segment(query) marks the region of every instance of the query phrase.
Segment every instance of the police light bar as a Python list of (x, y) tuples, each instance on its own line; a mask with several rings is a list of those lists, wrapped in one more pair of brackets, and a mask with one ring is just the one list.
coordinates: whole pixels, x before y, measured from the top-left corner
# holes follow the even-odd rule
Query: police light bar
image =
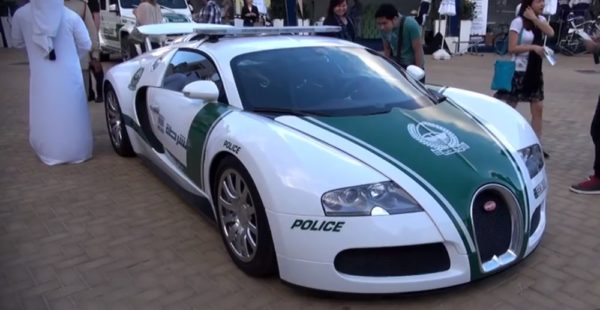
[(286, 26), (284, 27), (237, 27), (214, 29), (216, 28), (201, 27), (193, 29), (195, 33), (211, 36), (240, 36), (263, 35), (277, 35), (286, 34), (309, 33), (333, 33), (341, 31), (341, 27), (337, 26)]
[(192, 33), (194, 33), (196, 29), (217, 29), (232, 28), (234, 27), (229, 25), (207, 24), (203, 24), (192, 22), (188, 22), (184, 23), (167, 23), (153, 24), (136, 27), (141, 34), (148, 36), (176, 35), (182, 35)]

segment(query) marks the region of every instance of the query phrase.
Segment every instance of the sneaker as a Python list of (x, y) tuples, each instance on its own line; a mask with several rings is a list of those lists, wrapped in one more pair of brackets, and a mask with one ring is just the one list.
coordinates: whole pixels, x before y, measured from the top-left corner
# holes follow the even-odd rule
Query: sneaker
[(102, 96), (100, 95), (96, 97), (95, 100), (96, 103), (102, 103), (104, 101)]
[(571, 191), (576, 193), (583, 194), (600, 194), (600, 178), (596, 176), (590, 176), (588, 179), (581, 182), (577, 184), (572, 185), (570, 188)]

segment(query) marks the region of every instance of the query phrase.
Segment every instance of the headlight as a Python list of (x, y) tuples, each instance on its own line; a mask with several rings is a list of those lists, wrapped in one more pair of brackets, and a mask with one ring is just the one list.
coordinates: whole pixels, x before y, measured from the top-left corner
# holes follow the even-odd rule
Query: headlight
[(544, 166), (543, 156), (541, 148), (539, 144), (535, 144), (518, 151), (525, 162), (529, 173), (530, 178), (534, 178), (541, 170)]
[(326, 216), (354, 216), (385, 215), (405, 213), (424, 211), (419, 204), (404, 190), (393, 181), (384, 182), (339, 189), (327, 192), (323, 195), (321, 199)]

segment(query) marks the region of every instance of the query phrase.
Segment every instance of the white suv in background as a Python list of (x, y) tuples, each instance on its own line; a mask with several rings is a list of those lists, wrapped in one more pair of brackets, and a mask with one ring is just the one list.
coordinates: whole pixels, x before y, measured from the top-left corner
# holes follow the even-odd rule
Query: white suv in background
[[(100, 11), (101, 20), (101, 24), (99, 32), (101, 50), (104, 57), (112, 53), (117, 53), (126, 59), (129, 58), (128, 38), (135, 27), (135, 18), (133, 11), (139, 4), (141, 0), (100, 0), (101, 12)], [(157, 2), (161, 5), (164, 22), (174, 23), (175, 22), (192, 22), (191, 12), (186, 0), (158, 0)]]

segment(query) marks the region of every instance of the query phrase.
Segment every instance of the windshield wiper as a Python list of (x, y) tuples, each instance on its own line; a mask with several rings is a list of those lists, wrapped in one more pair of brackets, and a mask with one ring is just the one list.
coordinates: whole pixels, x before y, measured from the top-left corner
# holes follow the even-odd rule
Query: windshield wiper
[(315, 111), (301, 110), (285, 108), (267, 107), (256, 107), (258, 108), (253, 108), (248, 110), (250, 111), (258, 113), (283, 114), (287, 114), (297, 116), (308, 116), (312, 115), (319, 116), (326, 116), (330, 114)]
[(439, 92), (428, 89), (426, 89), (427, 93), (430, 94), (430, 98), (437, 104), (441, 103), (447, 100), (447, 97)]

